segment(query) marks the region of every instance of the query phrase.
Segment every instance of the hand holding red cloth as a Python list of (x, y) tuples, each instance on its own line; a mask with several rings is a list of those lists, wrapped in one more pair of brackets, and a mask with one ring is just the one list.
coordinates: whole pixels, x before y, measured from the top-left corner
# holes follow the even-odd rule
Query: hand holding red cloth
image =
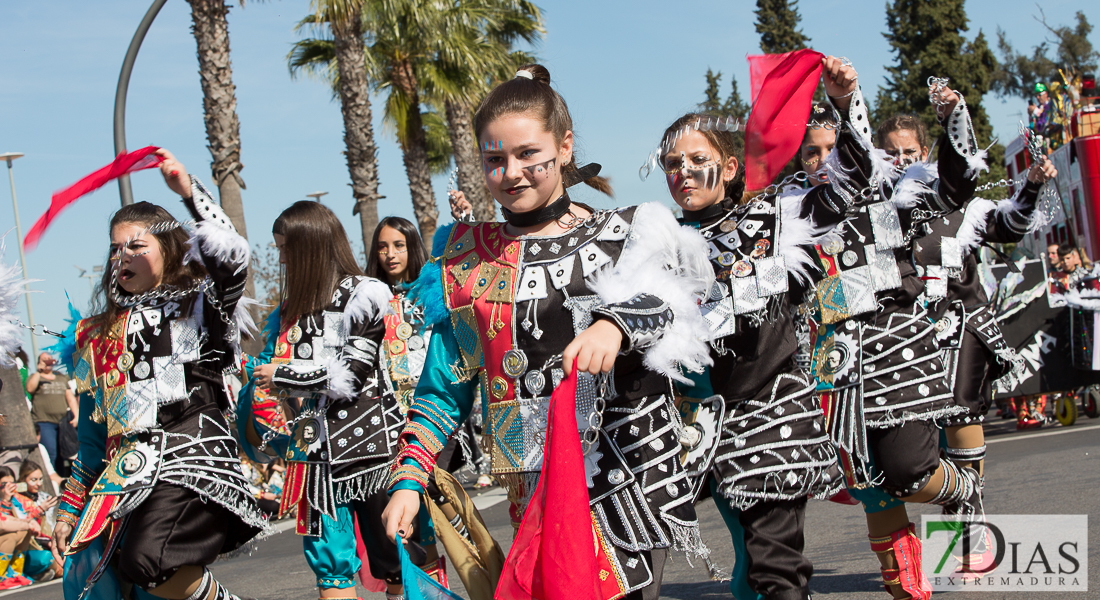
[(752, 108), (746, 127), (745, 155), (746, 159), (746, 190), (757, 191), (767, 187), (796, 153), (804, 136), (812, 105), (812, 98), (821, 74), (823, 55), (809, 48), (784, 54), (749, 56), (751, 80)]
[(582, 453), (575, 412), (577, 370), (576, 365), (553, 392), (549, 410), (545, 452), (539, 480), (504, 566), (495, 595), (496, 600), (598, 600), (602, 598), (595, 548), (596, 548)]
[(120, 153), (111, 164), (105, 166), (86, 176), (70, 186), (53, 194), (50, 207), (27, 233), (23, 242), (25, 250), (32, 250), (53, 220), (64, 209), (79, 198), (100, 188), (112, 180), (132, 172), (155, 167), (164, 162), (163, 158), (154, 154), (160, 148), (153, 146), (149, 146), (130, 153)]

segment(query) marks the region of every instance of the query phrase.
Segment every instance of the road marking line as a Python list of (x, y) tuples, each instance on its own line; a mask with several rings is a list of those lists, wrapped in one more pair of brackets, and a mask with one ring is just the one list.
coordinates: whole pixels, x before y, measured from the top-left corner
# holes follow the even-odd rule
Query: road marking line
[(986, 445), (996, 443), (1032, 439), (1044, 437), (1060, 435), (1080, 431), (1085, 431), (1093, 429), (1100, 428), (1100, 425), (1073, 425), (1075, 426), (1062, 427), (1057, 430), (1042, 433), (1032, 434), (1014, 435), (1010, 437), (1002, 438), (995, 438), (986, 441)]

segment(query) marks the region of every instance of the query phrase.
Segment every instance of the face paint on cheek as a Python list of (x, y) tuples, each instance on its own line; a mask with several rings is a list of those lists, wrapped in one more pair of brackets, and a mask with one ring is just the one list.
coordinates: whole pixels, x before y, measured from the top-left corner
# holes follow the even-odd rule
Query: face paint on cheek
[(697, 168), (687, 170), (687, 176), (693, 180), (698, 188), (709, 190), (713, 189), (717, 186), (719, 178), (717, 164), (712, 162)]
[(671, 194), (675, 195), (684, 181), (684, 177), (680, 171), (674, 172), (666, 172), (666, 181)]
[(483, 166), (485, 171), (486, 178), (496, 180), (501, 179), (503, 175), (504, 169), (502, 166), (492, 166), (487, 163), (489, 162), (483, 162)]
[(527, 174), (529, 180), (534, 184), (540, 183), (550, 178), (555, 169), (556, 162), (556, 158), (544, 162), (528, 166), (522, 168)]

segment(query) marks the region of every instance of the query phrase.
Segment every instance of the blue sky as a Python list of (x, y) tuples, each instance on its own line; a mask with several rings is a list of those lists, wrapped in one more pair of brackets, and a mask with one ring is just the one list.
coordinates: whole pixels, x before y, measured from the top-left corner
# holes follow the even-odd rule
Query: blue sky
[[(614, 201), (583, 190), (574, 195), (599, 207), (668, 200), (662, 180), (639, 181), (637, 170), (667, 124), (701, 100), (706, 68), (723, 71), (723, 94), (727, 93), (731, 73), (747, 98), (749, 83), (745, 55), (759, 53), (750, 0), (698, 1), (686, 4), (646, 1), (569, 2), (542, 1), (548, 34), (536, 51), (571, 108), (583, 158), (602, 163), (618, 194)], [(24, 234), (49, 204), (50, 194), (112, 160), (112, 106), (121, 62), (132, 35), (151, 0), (68, 1), (55, 3), (0, 2), (0, 34), (4, 55), (0, 65), (0, 152), (18, 151), (27, 154), (13, 164)], [(354, 243), (359, 236), (344, 159), (340, 110), (325, 84), (308, 78), (290, 79), (284, 58), (297, 37), (292, 26), (308, 12), (307, 0), (271, 0), (231, 10), (229, 22), (241, 130), (245, 212), (252, 244), (269, 244), (271, 223), (283, 208), (313, 191), (329, 191), (323, 200), (340, 216)], [(152, 144), (169, 148), (199, 177), (210, 183), (200, 86), (188, 3), (171, 0), (159, 14), (143, 45), (132, 76), (127, 109), (127, 136), (130, 149)], [(88, 269), (104, 260), (108, 241), (107, 222), (118, 205), (117, 185), (112, 184), (78, 202), (58, 218), (37, 249), (27, 255), (29, 275), (45, 281), (34, 284), (34, 310), (38, 322), (57, 329), (66, 317), (64, 291), (82, 311), (90, 297), (88, 280), (79, 278), (75, 265)], [(865, 93), (872, 98), (893, 58), (883, 36), (885, 2), (801, 1), (804, 31), (818, 51), (849, 57), (858, 68)], [(1049, 36), (1031, 17), (1039, 13), (1035, 3), (1023, 0), (969, 0), (970, 36), (982, 29), (994, 44), (996, 27), (1004, 29), (1017, 49), (1028, 49)], [(406, 177), (396, 141), (382, 130), (380, 102), (375, 105), (375, 132), (379, 139), (381, 213), (412, 217)], [(132, 177), (135, 199), (160, 202), (181, 218), (186, 212), (152, 170)], [(984, 103), (1003, 142), (1012, 138), (1024, 104), (990, 97)], [(1069, 24), (1086, 2), (1047, 0), (1042, 5), (1051, 24)], [(7, 180), (0, 187), (0, 233), (14, 227)], [(446, 175), (434, 179), (435, 195), (445, 204)], [(18, 261), (12, 231), (3, 261)], [(1100, 25), (1100, 14), (1089, 14), (1094, 25)]]

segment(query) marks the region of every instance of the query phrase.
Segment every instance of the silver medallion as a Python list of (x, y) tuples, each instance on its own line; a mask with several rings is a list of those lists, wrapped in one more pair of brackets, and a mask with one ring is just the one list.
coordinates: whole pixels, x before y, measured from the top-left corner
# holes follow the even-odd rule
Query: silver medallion
[(408, 350), (413, 352), (418, 351), (424, 348), (424, 341), (422, 336), (418, 335), (413, 335), (406, 342)]
[(299, 344), (296, 348), (297, 353), (299, 357), (305, 359), (309, 359), (312, 355), (313, 348), (311, 344)]
[(504, 371), (509, 377), (516, 378), (520, 377), (526, 371), (528, 364), (528, 360), (526, 354), (520, 349), (513, 348), (504, 353), (502, 365)]
[(858, 256), (853, 250), (848, 250), (843, 252), (841, 256), (841, 261), (844, 266), (850, 267), (856, 264), (858, 260)]
[(530, 371), (525, 375), (524, 380), (526, 386), (532, 395), (539, 396), (545, 388), (546, 382), (545, 377), (541, 371)]
[(146, 379), (150, 375), (151, 369), (150, 364), (145, 361), (139, 361), (134, 365), (133, 370), (134, 375), (139, 379)]
[(844, 243), (842, 237), (835, 233), (829, 233), (823, 237), (820, 243), (820, 246), (823, 252), (830, 256), (834, 256), (842, 252), (844, 248)]

